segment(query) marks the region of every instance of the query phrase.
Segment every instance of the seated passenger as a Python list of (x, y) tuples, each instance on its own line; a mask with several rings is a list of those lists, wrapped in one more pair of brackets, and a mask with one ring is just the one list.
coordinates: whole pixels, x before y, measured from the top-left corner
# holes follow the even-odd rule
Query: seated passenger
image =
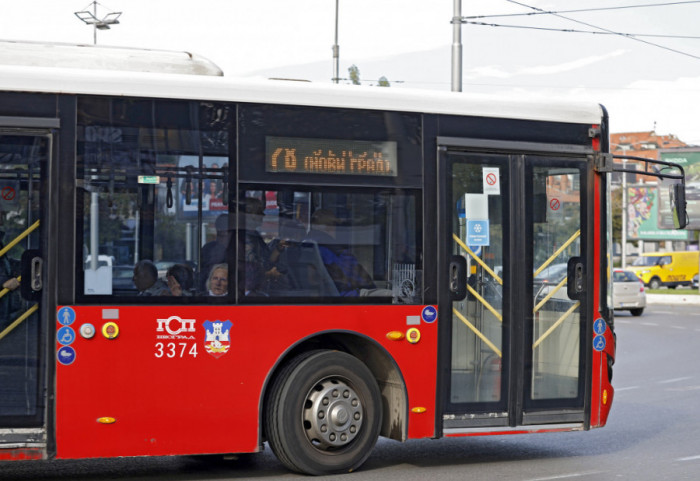
[(258, 198), (246, 198), (244, 202), (245, 210), (244, 252), (245, 268), (244, 266), (245, 278), (244, 282), (245, 288), (245, 295), (260, 295), (265, 296), (269, 294), (271, 290), (282, 289), (286, 286), (286, 280), (284, 276), (286, 269), (280, 257), (289, 244), (283, 240), (275, 241), (272, 249), (268, 246), (258, 230), (263, 221), (264, 211), (262, 203)]
[(162, 280), (158, 279), (158, 273), (157, 268), (153, 262), (149, 260), (141, 260), (135, 265), (134, 269), (133, 282), (139, 291), (138, 296), (152, 296), (169, 295), (169, 291), (167, 286)]
[(194, 278), (192, 268), (184, 264), (176, 264), (167, 269), (166, 278), (168, 287), (172, 296), (193, 296)]
[(339, 242), (336, 237), (336, 228), (338, 221), (330, 209), (319, 209), (312, 215), (312, 228), (306, 239), (312, 240), (318, 244), (321, 257), (326, 268), (334, 282), (341, 296), (358, 296), (361, 289), (372, 289), (377, 288), (371, 277), (356, 258), (350, 251), (348, 247)]
[(213, 266), (206, 282), (207, 293), (211, 296), (218, 297), (226, 296), (228, 293), (228, 264), (218, 264)]

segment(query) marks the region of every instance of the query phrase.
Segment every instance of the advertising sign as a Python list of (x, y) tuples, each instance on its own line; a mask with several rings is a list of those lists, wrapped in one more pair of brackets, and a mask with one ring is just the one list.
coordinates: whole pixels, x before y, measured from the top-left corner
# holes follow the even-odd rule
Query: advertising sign
[[(684, 168), (685, 174), (687, 210), (689, 222), (685, 230), (700, 230), (700, 148), (686, 149), (660, 150), (660, 160), (664, 161), (677, 163)], [(661, 196), (659, 222), (659, 227), (664, 229), (673, 227), (673, 221), (671, 215), (669, 203), (669, 196), (666, 194)], [(667, 180), (662, 183), (662, 192), (667, 193), (671, 182)]]
[(659, 227), (659, 189), (655, 186), (643, 185), (627, 186), (627, 231), (628, 239), (633, 240), (647, 240), (651, 241), (678, 240), (683, 241), (689, 239), (689, 232), (686, 230), (678, 230)]

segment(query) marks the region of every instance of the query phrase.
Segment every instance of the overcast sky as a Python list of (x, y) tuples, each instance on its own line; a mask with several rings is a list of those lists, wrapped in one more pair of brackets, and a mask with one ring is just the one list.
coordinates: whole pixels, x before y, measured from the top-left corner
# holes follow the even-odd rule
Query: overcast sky
[[(529, 28), (512, 28), (469, 24), (462, 26), (464, 91), (482, 92), (516, 98), (568, 98), (602, 103), (609, 110), (612, 132), (656, 130), (657, 134), (675, 134), (684, 142), (700, 144), (700, 3), (664, 0), (528, 0), (517, 3), (505, 0), (462, 0), (462, 16), (489, 16), (472, 21)], [(227, 76), (300, 78), (329, 83), (332, 77), (332, 49), (335, 27), (335, 0), (106, 0), (98, 5), (98, 18), (112, 11), (121, 11), (120, 24), (98, 34), (98, 44), (189, 51), (205, 56), (220, 66)], [(396, 88), (450, 89), (453, 0), (339, 0), (340, 77), (347, 77), (348, 66), (357, 64), (364, 84), (373, 84), (382, 75)], [(86, 0), (0, 0), (0, 39), (92, 44), (93, 31), (76, 17), (73, 12), (93, 8)], [(618, 7), (667, 3), (663, 6), (560, 14), (570, 19), (549, 15), (491, 17), (497, 15), (535, 12), (529, 6), (548, 11)], [(596, 26), (615, 33), (634, 34), (641, 42), (619, 35), (559, 32), (542, 29), (597, 31)], [(694, 38), (667, 38), (671, 36), (698, 36)]]

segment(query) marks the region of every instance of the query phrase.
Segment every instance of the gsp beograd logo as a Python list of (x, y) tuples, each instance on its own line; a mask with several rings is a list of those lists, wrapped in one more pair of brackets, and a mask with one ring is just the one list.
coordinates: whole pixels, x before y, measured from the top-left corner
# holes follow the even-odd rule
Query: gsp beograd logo
[(166, 319), (157, 319), (157, 328), (156, 330), (158, 339), (183, 339), (190, 340), (194, 339), (194, 337), (196, 319), (183, 319), (177, 316), (172, 316)]

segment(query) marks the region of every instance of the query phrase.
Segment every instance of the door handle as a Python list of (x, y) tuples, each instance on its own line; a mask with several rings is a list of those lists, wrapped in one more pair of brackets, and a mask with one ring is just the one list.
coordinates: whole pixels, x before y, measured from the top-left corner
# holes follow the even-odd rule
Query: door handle
[(466, 276), (467, 268), (466, 259), (460, 255), (453, 255), (449, 265), (449, 284), (450, 296), (453, 301), (463, 300), (467, 294), (467, 274)]
[(567, 294), (570, 299), (578, 300), (582, 300), (586, 289), (586, 279), (583, 259), (580, 257), (574, 257), (569, 259), (567, 267)]
[(43, 259), (39, 250), (35, 249), (29, 249), (24, 251), (21, 258), (21, 275), (22, 281), (20, 284), (20, 291), (22, 298), (28, 301), (36, 301), (40, 300), (43, 287), (43, 279), (42, 275), (43, 267)]
[(41, 291), (43, 287), (42, 275), (43, 261), (42, 257), (34, 257), (31, 261), (31, 269), (30, 273), (31, 277), (31, 289), (35, 292)]

